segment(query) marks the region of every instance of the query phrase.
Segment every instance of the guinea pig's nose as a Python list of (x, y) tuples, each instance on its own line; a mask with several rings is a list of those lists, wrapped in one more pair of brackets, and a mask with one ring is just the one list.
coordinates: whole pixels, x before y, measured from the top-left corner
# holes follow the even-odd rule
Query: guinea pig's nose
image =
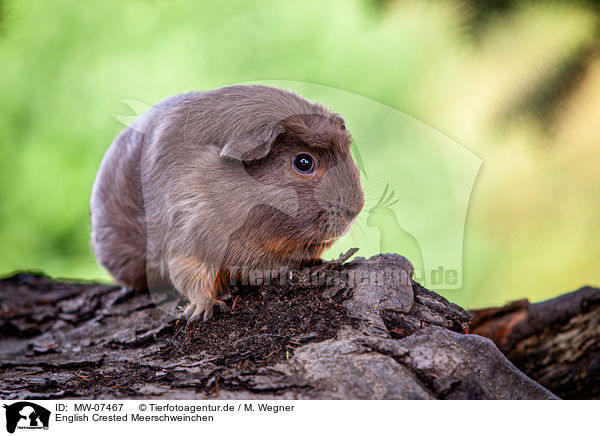
[(358, 215), (359, 211), (357, 211), (346, 208), (346, 209), (343, 210), (343, 214), (346, 219), (350, 221), (351, 220), (355, 218)]

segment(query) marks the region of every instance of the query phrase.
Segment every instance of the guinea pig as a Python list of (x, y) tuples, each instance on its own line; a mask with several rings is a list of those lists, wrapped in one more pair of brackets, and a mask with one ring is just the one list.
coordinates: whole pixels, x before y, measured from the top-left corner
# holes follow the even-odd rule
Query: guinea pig
[(341, 116), (292, 92), (272, 87), (254, 85), (225, 87), (206, 92), (193, 92), (171, 97), (157, 104), (118, 135), (103, 158), (92, 191), (90, 205), (92, 247), (98, 261), (118, 283), (135, 288), (148, 288), (159, 282), (173, 287), (190, 301), (185, 313), (190, 319), (211, 319), (215, 305), (227, 308), (219, 299), (227, 290), (232, 276), (253, 268), (263, 271), (297, 267), (319, 260), (324, 250), (348, 231), (364, 204), (359, 171), (350, 154), (351, 137)]

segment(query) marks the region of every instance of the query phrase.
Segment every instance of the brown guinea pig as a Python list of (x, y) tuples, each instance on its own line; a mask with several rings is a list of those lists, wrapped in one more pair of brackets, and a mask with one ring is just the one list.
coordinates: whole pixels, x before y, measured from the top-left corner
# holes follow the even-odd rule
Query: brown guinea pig
[(364, 203), (359, 171), (349, 152), (351, 140), (342, 117), (289, 91), (263, 86), (230, 86), (207, 92), (194, 92), (169, 98), (156, 105), (116, 137), (103, 159), (91, 195), (92, 246), (98, 261), (119, 283), (136, 288), (152, 287), (156, 283), (168, 283), (191, 301), (185, 313), (192, 318), (210, 319), (215, 304), (225, 306), (218, 298), (225, 291), (231, 276), (241, 270), (291, 268), (319, 259), (325, 249), (347, 232)]

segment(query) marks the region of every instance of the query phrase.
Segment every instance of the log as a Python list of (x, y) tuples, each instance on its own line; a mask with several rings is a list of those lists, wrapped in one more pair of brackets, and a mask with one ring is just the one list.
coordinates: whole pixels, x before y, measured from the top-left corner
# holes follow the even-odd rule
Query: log
[(412, 266), (403, 256), (388, 254), (343, 263), (349, 254), (336, 261), (328, 262), (253, 286), (234, 285), (228, 302), (229, 312), (218, 312), (207, 323), (189, 322), (179, 316), (183, 302), (170, 289), (150, 292), (100, 284), (53, 280), (40, 274), (21, 273), (0, 280), (0, 395), (3, 399), (116, 398), (194, 399), (211, 398), (261, 399), (554, 399), (558, 397), (515, 367), (488, 338), (468, 333), (470, 317), (463, 309), (412, 281)]
[(547, 301), (532, 304), (526, 300), (517, 301), (502, 307), (477, 310), (472, 311), (473, 319), (471, 323), (472, 332), (492, 339), (501, 351), (522, 371), (562, 398), (569, 399), (600, 399), (600, 289), (584, 287), (578, 290)]

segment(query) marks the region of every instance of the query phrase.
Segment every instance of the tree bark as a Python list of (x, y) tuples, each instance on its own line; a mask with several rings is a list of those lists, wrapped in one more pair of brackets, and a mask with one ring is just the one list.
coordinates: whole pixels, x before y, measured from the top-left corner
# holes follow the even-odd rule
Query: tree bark
[(152, 292), (99, 284), (56, 281), (42, 275), (18, 274), (0, 281), (0, 396), (4, 399), (84, 398), (249, 398), (397, 399), (402, 398), (549, 399), (558, 397), (516, 368), (488, 338), (468, 333), (470, 316), (461, 308), (410, 280), (413, 266), (402, 256), (386, 254), (344, 263), (349, 254), (336, 261), (326, 263), (256, 287), (234, 286), (227, 313), (219, 312), (208, 323), (188, 322), (178, 316), (183, 302), (170, 290)]
[(547, 301), (532, 304), (525, 300), (517, 301), (502, 307), (471, 311), (474, 318), (471, 323), (472, 332), (492, 339), (501, 351), (522, 371), (562, 398), (569, 399), (600, 399), (600, 289), (585, 287), (578, 290)]

